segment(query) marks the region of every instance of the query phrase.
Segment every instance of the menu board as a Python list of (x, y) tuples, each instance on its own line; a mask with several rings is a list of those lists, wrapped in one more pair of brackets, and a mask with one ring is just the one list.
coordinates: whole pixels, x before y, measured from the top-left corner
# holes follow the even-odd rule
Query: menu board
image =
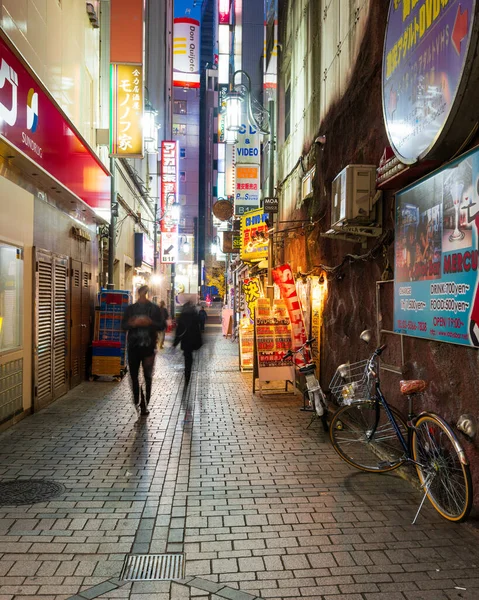
[(239, 328), (239, 338), (240, 360), (240, 366), (241, 370), (253, 370), (254, 352), (254, 327), (247, 316), (241, 320)]
[(255, 321), (258, 369), (258, 377), (260, 381), (293, 380), (294, 376), (294, 370), (292, 360), (283, 358), (292, 345), (290, 323), (285, 303), (281, 301), (276, 301), (271, 311), (269, 299), (258, 299), (257, 313)]

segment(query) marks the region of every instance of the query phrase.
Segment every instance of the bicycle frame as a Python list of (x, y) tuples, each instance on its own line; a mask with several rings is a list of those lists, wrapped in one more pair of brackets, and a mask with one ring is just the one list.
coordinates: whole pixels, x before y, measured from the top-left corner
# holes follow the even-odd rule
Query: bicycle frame
[(376, 422), (372, 431), (369, 436), (369, 441), (372, 439), (376, 431), (379, 421), (379, 403), (382, 405), (405, 452), (406, 457), (409, 462), (411, 459), (411, 445), (410, 441), (411, 437), (410, 432), (412, 428), (410, 424), (412, 415), (408, 415), (408, 440), (405, 439), (387, 402), (381, 390), (380, 385), (379, 369), (377, 363), (377, 359), (378, 355), (376, 351), (371, 358), (368, 365), (368, 373), (374, 375), (375, 381)]

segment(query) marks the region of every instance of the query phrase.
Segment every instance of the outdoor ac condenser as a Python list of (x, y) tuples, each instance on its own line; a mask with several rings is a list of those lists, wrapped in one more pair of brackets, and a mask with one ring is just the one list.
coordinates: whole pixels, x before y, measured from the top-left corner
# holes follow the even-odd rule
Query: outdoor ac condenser
[(370, 220), (373, 198), (375, 194), (376, 166), (372, 165), (349, 165), (341, 171), (334, 180), (332, 186), (332, 196), (331, 225), (332, 227), (345, 221), (351, 221), (360, 223), (364, 223)]

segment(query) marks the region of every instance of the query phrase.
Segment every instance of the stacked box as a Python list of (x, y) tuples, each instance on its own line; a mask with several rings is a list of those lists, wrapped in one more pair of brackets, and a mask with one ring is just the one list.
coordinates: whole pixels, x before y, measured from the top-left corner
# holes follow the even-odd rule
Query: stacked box
[(123, 312), (131, 301), (131, 293), (123, 290), (102, 290), (98, 296), (98, 304), (95, 315), (94, 339), (92, 353), (92, 375), (102, 375), (123, 376), (126, 366), (126, 333), (122, 329), (122, 322)]

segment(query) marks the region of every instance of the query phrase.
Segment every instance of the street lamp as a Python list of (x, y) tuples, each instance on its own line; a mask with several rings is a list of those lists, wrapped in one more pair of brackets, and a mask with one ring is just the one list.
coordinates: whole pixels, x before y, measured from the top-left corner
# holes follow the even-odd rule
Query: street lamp
[[(246, 102), (247, 113), (250, 124), (255, 126), (262, 134), (267, 135), (271, 132), (269, 123), (270, 117), (270, 111), (261, 105), (252, 94), (251, 85), (251, 79), (248, 73), (243, 70), (237, 70), (233, 75), (230, 90), (226, 97), (226, 129), (230, 131), (240, 131), (242, 123), (242, 103)], [(235, 83), (238, 75), (242, 76), (239, 81)]]
[[(248, 122), (264, 135), (269, 135), (268, 196), (274, 197), (274, 163), (275, 141), (275, 122), (274, 118), (275, 112), (274, 100), (268, 100), (269, 109), (265, 108), (252, 94), (251, 85), (251, 79), (247, 72), (238, 69), (233, 75), (230, 90), (226, 97), (226, 132), (232, 132), (234, 137), (239, 130), (237, 126), (238, 116), (241, 112), (242, 103), (246, 102)], [(274, 297), (274, 291), (272, 274), (274, 239), (273, 233), (274, 229), (274, 215), (270, 213), (270, 229), (268, 249), (268, 274), (267, 295), (271, 301)]]

